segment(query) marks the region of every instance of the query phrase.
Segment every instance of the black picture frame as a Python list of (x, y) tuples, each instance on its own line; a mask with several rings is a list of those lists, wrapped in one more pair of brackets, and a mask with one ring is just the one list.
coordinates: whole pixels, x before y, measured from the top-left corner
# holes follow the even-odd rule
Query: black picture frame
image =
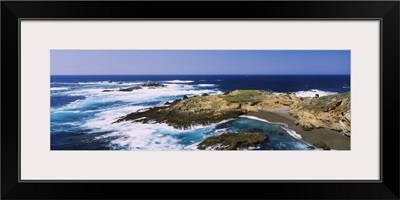
[[(221, 1), (217, 2), (205, 1), (199, 2), (177, 1), (173, 2), (161, 1), (149, 1), (145, 2), (133, 1), (61, 1), (57, 2), (49, 1), (1, 1), (1, 93), (1, 199), (120, 199), (124, 198), (147, 199), (171, 198), (175, 199), (206, 198), (247, 199), (255, 198), (282, 199), (399, 199), (399, 11), (400, 5), (399, 1), (257, 1), (248, 2), (234, 1)], [(128, 19), (168, 19), (191, 20), (201, 19), (205, 20), (222, 19), (333, 19), (337, 20), (358, 19), (379, 19), (381, 23), (381, 137), (381, 181), (363, 181), (349, 182), (343, 181), (327, 182), (311, 181), (307, 182), (301, 181), (185, 181), (101, 182), (92, 181), (88, 182), (69, 181), (59, 182), (19, 182), (19, 157), (20, 105), (19, 52), (19, 27), (20, 19)], [(148, 194), (148, 190), (155, 191)]]

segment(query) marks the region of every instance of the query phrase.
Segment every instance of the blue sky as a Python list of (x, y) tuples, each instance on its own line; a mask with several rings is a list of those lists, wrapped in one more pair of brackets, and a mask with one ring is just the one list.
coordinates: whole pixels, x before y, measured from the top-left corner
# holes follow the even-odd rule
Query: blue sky
[(350, 50), (51, 50), (51, 75), (144, 75), (198, 74), (293, 74), (350, 74)]

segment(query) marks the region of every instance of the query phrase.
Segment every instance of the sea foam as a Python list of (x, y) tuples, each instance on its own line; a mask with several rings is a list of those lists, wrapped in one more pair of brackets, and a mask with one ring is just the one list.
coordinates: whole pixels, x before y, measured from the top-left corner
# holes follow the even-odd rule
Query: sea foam
[(173, 83), (192, 83), (195, 81), (191, 80), (172, 80), (170, 81), (164, 81), (162, 82)]
[(314, 97), (317, 93), (321, 98), (321, 96), (325, 96), (329, 95), (338, 94), (337, 92), (323, 91), (315, 89), (311, 89), (313, 90), (303, 91), (301, 91), (295, 92), (296, 96), (303, 97)]

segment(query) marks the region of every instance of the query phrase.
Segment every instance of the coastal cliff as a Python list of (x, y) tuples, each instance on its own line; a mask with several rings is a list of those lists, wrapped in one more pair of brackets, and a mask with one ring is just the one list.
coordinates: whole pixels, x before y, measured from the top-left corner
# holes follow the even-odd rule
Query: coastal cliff
[(294, 124), (302, 127), (304, 131), (320, 128), (325, 128), (336, 131), (343, 132), (346, 136), (350, 136), (350, 92), (346, 93), (319, 97), (299, 97), (292, 93), (276, 94), (255, 90), (238, 90), (231, 92), (227, 92), (223, 94), (213, 95), (204, 94), (200, 96), (186, 97), (176, 100), (173, 102), (167, 102), (163, 107), (155, 107), (131, 113), (118, 119), (114, 123), (125, 121), (132, 121), (146, 123), (165, 123), (179, 129), (187, 129), (197, 125), (207, 125), (234, 118), (250, 112), (255, 112), (263, 110), (272, 110), (284, 107), (288, 109), (288, 113), (297, 119)]

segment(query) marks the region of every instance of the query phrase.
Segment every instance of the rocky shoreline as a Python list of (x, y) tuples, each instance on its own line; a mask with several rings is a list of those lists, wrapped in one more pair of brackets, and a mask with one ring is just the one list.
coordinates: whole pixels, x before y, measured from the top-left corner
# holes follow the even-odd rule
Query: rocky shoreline
[(277, 109), (273, 110), (254, 112), (250, 113), (246, 114), (246, 115), (255, 117), (266, 120), (270, 122), (278, 122), (287, 124), (290, 129), (294, 131), (302, 137), (302, 140), (306, 142), (315, 146), (315, 147), (327, 150), (331, 149), (338, 150), (350, 150), (351, 146), (350, 137), (346, 136), (340, 132), (334, 131), (324, 128), (313, 129), (308, 131), (303, 130), (301, 126), (295, 124), (295, 118), (288, 114), (287, 109)]
[(182, 99), (178, 99), (171, 103), (167, 102), (164, 106), (151, 108), (144, 111), (139, 111), (123, 116), (113, 123), (125, 121), (133, 121), (145, 123), (165, 123), (179, 129), (187, 129), (197, 125), (208, 125), (228, 119), (236, 118), (241, 115), (252, 112), (262, 111), (267, 109), (271, 110), (283, 108), (287, 109), (289, 114), (296, 119), (294, 123), (299, 126), (305, 131), (309, 131), (315, 129), (324, 128), (342, 133), (350, 138), (350, 93), (346, 93), (321, 97), (298, 97), (294, 94), (276, 94), (253, 90), (236, 90), (236, 91), (215, 95), (205, 95), (189, 97), (185, 97)]

